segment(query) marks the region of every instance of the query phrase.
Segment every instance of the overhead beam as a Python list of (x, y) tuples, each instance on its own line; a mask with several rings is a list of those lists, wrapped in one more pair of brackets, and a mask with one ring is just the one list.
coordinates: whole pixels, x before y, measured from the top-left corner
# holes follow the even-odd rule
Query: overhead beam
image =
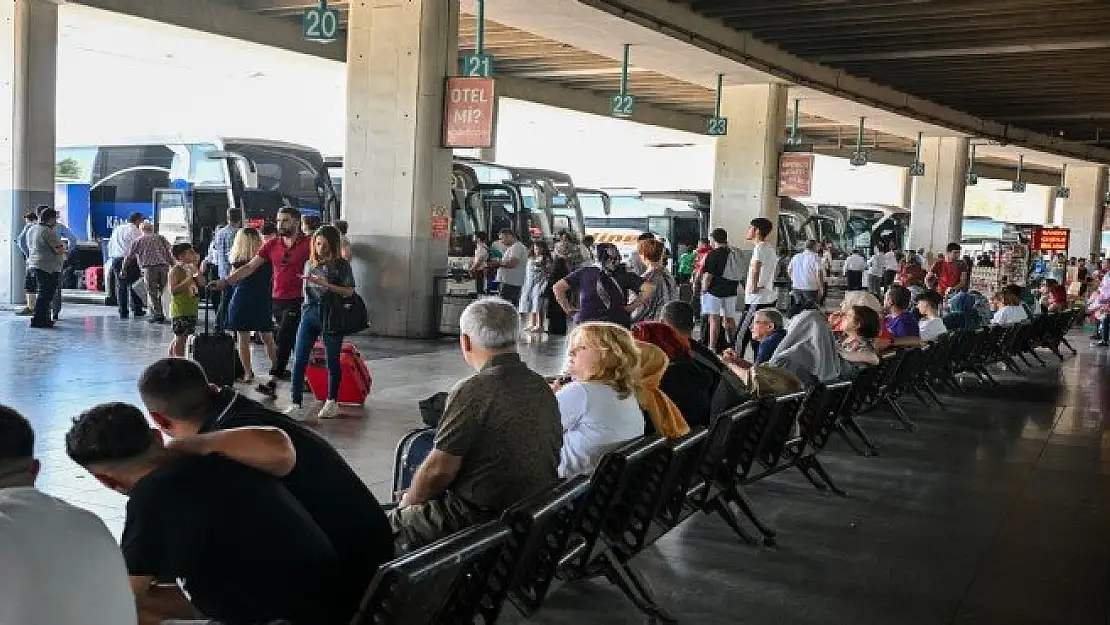
[(1100, 111), (1098, 112), (1090, 112), (1066, 114), (1012, 115), (998, 118), (1003, 121), (1073, 121), (1077, 122), (1092, 121), (1110, 120), (1110, 111)]
[(582, 4), (603, 11), (678, 40), (798, 85), (965, 134), (1002, 141), (1031, 149), (1096, 163), (1110, 163), (1110, 150), (1063, 140), (1012, 127), (927, 101), (872, 82), (798, 57), (757, 39), (750, 34), (734, 30), (717, 21), (699, 15), (684, 6), (663, 0), (577, 0)]
[[(301, 10), (318, 6), (320, 0), (237, 0), (237, 4), (241, 9), (254, 12), (296, 10)], [(329, 0), (328, 5), (336, 8), (345, 7), (349, 4), (346, 0)]]
[[(913, 151), (903, 152), (895, 150), (871, 148), (867, 150), (869, 162), (894, 166), (906, 167), (913, 158)], [(1060, 173), (1047, 169), (1025, 166), (1022, 170), (1022, 180), (1032, 184), (1047, 186), (1056, 186), (1060, 184)], [(975, 172), (982, 178), (1001, 180), (1009, 180), (1014, 178), (1015, 174), (1014, 168), (977, 160), (975, 164)], [(850, 159), (855, 150), (854, 146), (847, 148), (839, 148), (814, 146), (815, 153), (846, 159)]]
[(1103, 49), (1110, 48), (1110, 37), (1075, 41), (1062, 41), (1051, 43), (1021, 44), (910, 50), (819, 56), (817, 62), (834, 64), (850, 62), (965, 57), (1006, 55)]
[(272, 19), (267, 21), (255, 13), (215, 0), (190, 0), (183, 2), (176, 0), (70, 0), (82, 5), (237, 39), (337, 61), (345, 61), (346, 51), (345, 40), (327, 44), (305, 41), (302, 37), (300, 24), (293, 21)]
[[(577, 111), (605, 116), (609, 116), (611, 112), (610, 98), (607, 94), (585, 89), (575, 89), (544, 81), (502, 76), (497, 78), (497, 91), (502, 96)], [(638, 102), (631, 120), (636, 122), (679, 130), (703, 135), (706, 130), (706, 117), (680, 112)]]

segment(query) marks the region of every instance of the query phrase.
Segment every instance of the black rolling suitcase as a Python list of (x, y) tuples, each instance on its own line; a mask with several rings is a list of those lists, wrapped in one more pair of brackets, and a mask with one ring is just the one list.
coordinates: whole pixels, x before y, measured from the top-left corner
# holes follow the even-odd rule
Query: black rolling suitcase
[(205, 306), (204, 315), (203, 331), (190, 337), (187, 346), (187, 355), (202, 367), (210, 383), (222, 386), (233, 385), (237, 377), (243, 369), (238, 357), (235, 339), (230, 335), (223, 332), (210, 332), (211, 305)]

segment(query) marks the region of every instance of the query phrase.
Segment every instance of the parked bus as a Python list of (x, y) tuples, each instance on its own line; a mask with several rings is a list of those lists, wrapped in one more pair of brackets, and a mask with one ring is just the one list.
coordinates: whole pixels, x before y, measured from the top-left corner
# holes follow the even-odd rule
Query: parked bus
[[(109, 238), (112, 228), (136, 211), (157, 223), (162, 234), (172, 241), (190, 241), (203, 256), (215, 230), (225, 222), (228, 207), (241, 207), (248, 222), (274, 221), (278, 208), (288, 205), (329, 222), (339, 215), (339, 202), (320, 153), (309, 147), (269, 140), (213, 137), (195, 140), (160, 139), (58, 147), (56, 153), (56, 177), (59, 187), (72, 187), (64, 192), (71, 221), (74, 215), (82, 215), (81, 223), (70, 223), (94, 242)], [(73, 188), (83, 189), (87, 184), (87, 204), (83, 209)]]

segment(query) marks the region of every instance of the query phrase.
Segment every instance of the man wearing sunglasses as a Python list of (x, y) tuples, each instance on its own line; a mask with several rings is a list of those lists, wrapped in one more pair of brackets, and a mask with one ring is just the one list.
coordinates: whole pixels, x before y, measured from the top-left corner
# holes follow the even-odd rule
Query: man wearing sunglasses
[(287, 380), (291, 377), (287, 368), (295, 342), (303, 300), (303, 282), (301, 278), (311, 250), (310, 238), (301, 233), (299, 211), (292, 207), (282, 207), (277, 214), (277, 237), (264, 243), (255, 258), (245, 265), (233, 271), (226, 278), (213, 282), (213, 289), (222, 290), (253, 274), (268, 263), (272, 269), (272, 313), (278, 328), (276, 335), (277, 359), (272, 365), (269, 381), (259, 385), (255, 390), (270, 397), (276, 397), (277, 380)]

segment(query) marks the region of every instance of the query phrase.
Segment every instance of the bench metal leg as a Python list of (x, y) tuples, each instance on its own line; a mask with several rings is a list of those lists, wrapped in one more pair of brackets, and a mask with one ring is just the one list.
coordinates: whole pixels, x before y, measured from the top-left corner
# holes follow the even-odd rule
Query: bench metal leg
[(647, 616), (666, 622), (673, 623), (678, 621), (671, 613), (659, 605), (650, 586), (645, 579), (628, 564), (620, 562), (611, 551), (606, 551), (604, 555), (604, 572), (607, 578), (619, 588), (639, 610)]
[[(1064, 345), (1071, 351), (1073, 355), (1077, 355), (1077, 351), (1075, 349), (1065, 337), (1061, 337), (1060, 341)], [(1063, 360), (1063, 359), (1059, 352), (1057, 348), (1053, 348), (1054, 353), (1058, 356)]]
[(940, 399), (938, 394), (935, 388), (932, 383), (928, 380), (923, 380), (923, 388), (929, 395), (936, 404), (937, 404), (943, 411), (946, 407)]
[(996, 379), (992, 376), (986, 366), (979, 365), (975, 369), (977, 374), (984, 383), (988, 381), (994, 386), (1000, 386)]
[(757, 539), (750, 534), (743, 526), (739, 518), (729, 505), (720, 496), (707, 503), (706, 512), (709, 513), (715, 512), (725, 520), (725, 521), (744, 542), (751, 545), (756, 545), (760, 543)]
[(811, 467), (807, 462), (805, 458), (801, 458), (795, 466), (810, 483), (818, 490), (823, 492), (829, 489), (824, 482), (822, 482), (811, 473)]
[(814, 456), (808, 456), (806, 461), (828, 486), (832, 492), (841, 497), (848, 497), (848, 494), (837, 486), (818, 459)]
[[(854, 451), (860, 455), (866, 457), (873, 457), (878, 455), (878, 446), (872, 442), (859, 425), (853, 416), (849, 416), (843, 419), (838, 430), (844, 439)], [(855, 435), (865, 445), (866, 450), (862, 451), (858, 448), (853, 440), (848, 435), (848, 431)]]
[(747, 501), (743, 493), (738, 490), (729, 498), (730, 502), (740, 509), (750, 520), (764, 537), (764, 544), (769, 545), (773, 545), (776, 537), (776, 533), (765, 525), (755, 514), (754, 510)]
[(917, 426), (908, 416), (902, 408), (897, 403), (894, 399), (888, 396), (884, 396), (883, 400), (885, 404), (902, 425), (904, 429), (911, 432), (916, 430)]

